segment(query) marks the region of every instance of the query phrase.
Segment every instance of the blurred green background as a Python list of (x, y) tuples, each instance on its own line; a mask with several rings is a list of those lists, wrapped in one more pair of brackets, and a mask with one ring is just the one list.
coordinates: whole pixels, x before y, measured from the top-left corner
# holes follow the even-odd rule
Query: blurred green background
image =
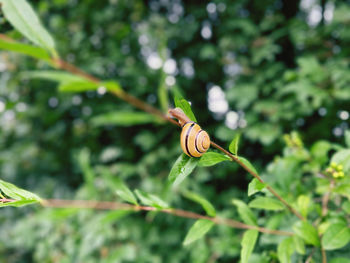
[[(298, 131), (307, 147), (319, 140), (341, 143), (349, 124), (350, 98), (350, 1), (311, 0), (293, 1), (281, 0), (195, 1), (165, 0), (143, 1), (115, 0), (103, 1), (81, 0), (30, 1), (46, 27), (54, 37), (59, 51), (63, 59), (102, 79), (116, 79), (124, 90), (164, 111), (173, 104), (172, 93), (176, 89), (189, 101), (200, 125), (206, 129), (214, 140), (227, 148), (235, 133), (242, 132), (240, 154), (248, 158), (261, 172), (284, 148), (283, 134)], [(237, 218), (237, 213), (230, 203), (231, 198), (247, 199), (245, 192), (250, 178), (233, 163), (224, 163), (208, 168), (198, 168), (174, 192), (168, 182), (167, 176), (176, 158), (180, 155), (179, 130), (168, 124), (119, 125), (112, 122), (110, 115), (138, 110), (100, 89), (96, 92), (73, 94), (58, 93), (55, 82), (25, 78), (24, 70), (49, 70), (48, 64), (24, 56), (0, 50), (0, 178), (48, 198), (120, 201), (109, 181), (116, 176), (122, 178), (131, 189), (138, 188), (161, 197), (175, 207), (203, 214), (201, 207), (183, 197), (180, 190), (188, 189), (206, 197), (218, 209), (220, 216)], [(0, 214), (0, 262), (236, 262), (239, 258), (241, 231), (218, 225), (207, 237), (187, 247), (182, 247), (182, 241), (193, 221), (164, 214), (64, 209), (44, 209), (39, 206), (19, 208), (3, 208)], [(0, 32), (22, 40), (22, 38), (0, 14)], [(251, 262), (272, 262), (268, 252), (270, 243), (266, 242), (265, 253), (257, 250)], [(103, 122), (96, 121), (97, 115)]]

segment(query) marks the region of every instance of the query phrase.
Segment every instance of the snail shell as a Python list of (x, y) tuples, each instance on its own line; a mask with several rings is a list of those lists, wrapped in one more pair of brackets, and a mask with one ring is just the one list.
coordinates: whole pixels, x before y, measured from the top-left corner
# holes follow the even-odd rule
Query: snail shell
[(186, 154), (191, 157), (199, 157), (202, 155), (209, 149), (210, 145), (210, 140), (209, 136), (207, 132), (201, 129), (201, 128), (197, 123), (193, 122), (186, 122), (182, 127), (181, 137), (180, 138), (181, 146), (185, 154)]

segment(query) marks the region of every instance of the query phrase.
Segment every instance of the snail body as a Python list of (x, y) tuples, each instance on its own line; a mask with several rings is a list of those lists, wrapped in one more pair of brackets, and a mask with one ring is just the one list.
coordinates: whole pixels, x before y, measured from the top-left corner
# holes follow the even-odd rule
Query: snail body
[(182, 126), (182, 130), (180, 138), (181, 147), (186, 155), (190, 157), (200, 157), (209, 149), (210, 145), (210, 138), (207, 132), (201, 129), (201, 127), (196, 123), (190, 120), (184, 112), (178, 108), (170, 109), (169, 112), (172, 116), (178, 119), (181, 126)]
[(183, 126), (180, 139), (181, 145), (182, 148), (185, 154), (191, 157), (199, 157), (205, 153), (208, 149), (210, 145), (210, 140), (209, 136), (207, 132), (201, 129), (201, 128), (197, 123), (193, 122), (188, 122)]

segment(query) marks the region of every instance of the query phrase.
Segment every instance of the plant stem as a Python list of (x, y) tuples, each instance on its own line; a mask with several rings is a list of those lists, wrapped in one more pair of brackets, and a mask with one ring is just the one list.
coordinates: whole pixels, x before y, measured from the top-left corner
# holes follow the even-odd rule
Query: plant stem
[(334, 182), (333, 178), (330, 183), (329, 191), (327, 191), (327, 193), (323, 196), (322, 201), (322, 217), (326, 216), (326, 215), (328, 211), (328, 205), (330, 197), (330, 195), (334, 187), (335, 182)]
[(17, 201), (13, 199), (2, 198), (1, 200), (0, 198), (0, 203), (5, 203)]
[[(180, 126), (180, 124), (166, 115), (156, 108), (144, 102), (124, 91), (109, 91), (114, 95), (132, 105), (144, 111), (154, 115), (158, 117), (175, 125)], [(101, 82), (101, 80), (87, 73), (75, 66), (59, 58), (54, 58), (56, 59), (51, 59), (52, 64), (56, 66), (56, 68), (62, 69), (71, 73), (82, 77), (97, 84)], [(250, 169), (235, 156), (217, 144), (212, 141), (211, 145), (224, 153), (237, 163), (244, 169), (258, 180), (263, 183), (265, 183), (260, 176)], [(294, 214), (301, 220), (305, 220), (305, 218), (292, 207), (270, 186), (268, 185), (265, 187), (290, 210)], [(4, 35), (0, 34), (0, 38), (1, 38), (7, 41), (15, 41), (10, 38)]]
[[(238, 157), (232, 154), (228, 151), (217, 144), (215, 142), (211, 141), (211, 145), (221, 151), (227, 155), (234, 161), (237, 163), (250, 174), (262, 183), (266, 184), (260, 176), (249, 168), (242, 162), (240, 161)], [(300, 219), (305, 221), (304, 217), (291, 206), (287, 203), (287, 201), (282, 198), (271, 186), (267, 185), (266, 188), (280, 201), (293, 213)]]
[(323, 247), (321, 247), (322, 261), (322, 263), (327, 263), (327, 258), (326, 253)]
[[(150, 105), (124, 91), (111, 91), (112, 94), (134, 106), (144, 111), (159, 117), (162, 119), (178, 126), (180, 126), (180, 124), (174, 120), (167, 116), (157, 109)], [(235, 156), (222, 147), (215, 143), (216, 142), (211, 141), (211, 145), (224, 153), (230, 157), (234, 161), (237, 163), (244, 169), (254, 177), (260, 181), (260, 182), (265, 183), (260, 176), (251, 170)], [(101, 81), (92, 76), (80, 70), (74, 66), (64, 61), (60, 60), (60, 68), (70, 72), (73, 74), (78, 75), (94, 82), (99, 82)], [(267, 185), (266, 188), (278, 199), (294, 214), (301, 220), (305, 220), (301, 214), (299, 213), (284, 200), (271, 186)]]
[(164, 209), (160, 209), (153, 207), (145, 206), (141, 206), (123, 203), (104, 201), (77, 200), (49, 199), (42, 201), (42, 205), (45, 207), (60, 208), (80, 208), (103, 210), (122, 210), (145, 211), (154, 211), (169, 214), (176, 216), (185, 218), (198, 219), (205, 219), (213, 222), (218, 225), (225, 225), (233, 228), (246, 229), (253, 229), (263, 233), (270, 234), (288, 236), (293, 236), (294, 234), (290, 232), (278, 230), (269, 229), (261, 227), (250, 225), (245, 224), (241, 222), (235, 220), (217, 217), (212, 217), (206, 216), (189, 211), (184, 211), (186, 210), (168, 208)]

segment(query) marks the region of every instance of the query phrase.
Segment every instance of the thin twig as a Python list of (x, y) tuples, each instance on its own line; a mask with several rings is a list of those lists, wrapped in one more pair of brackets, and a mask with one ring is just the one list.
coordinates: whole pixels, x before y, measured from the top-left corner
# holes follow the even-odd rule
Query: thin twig
[[(156, 108), (146, 103), (131, 95), (124, 91), (111, 91), (111, 93), (130, 104), (142, 110), (159, 117), (164, 120), (170, 122), (175, 125), (180, 126), (176, 121), (170, 118), (164, 114)], [(100, 83), (101, 80), (85, 72), (73, 65), (61, 59), (52, 59), (51, 61), (57, 68), (62, 69), (71, 73), (82, 77), (86, 79), (95, 83)], [(236, 157), (222, 147), (212, 141), (211, 144), (213, 147), (221, 151), (227, 155), (249, 173), (258, 180), (263, 183), (265, 183), (260, 176), (250, 169)], [(294, 214), (301, 220), (305, 220), (303, 216), (287, 203), (271, 186), (267, 185), (266, 188), (290, 210)], [(11, 41), (13, 40), (4, 35), (0, 35), (0, 39), (1, 38), (7, 41)]]
[[(170, 118), (157, 109), (150, 105), (127, 93), (123, 91), (122, 92), (118, 91), (112, 91), (112, 95), (113, 94), (121, 99), (138, 108), (149, 113), (159, 117), (176, 125), (180, 127), (180, 124), (174, 120)], [(211, 145), (224, 153), (230, 157), (234, 161), (237, 163), (244, 169), (254, 177), (258, 179), (260, 182), (265, 183), (260, 176), (250, 169), (235, 156), (222, 147), (215, 143), (216, 142), (211, 141)], [(79, 72), (76, 67), (66, 62), (62, 63), (63, 61), (61, 60), (60, 68), (75, 74), (76, 74), (86, 78), (90, 80), (99, 81), (99, 80), (92, 76), (84, 72)], [(305, 220), (301, 214), (299, 213), (284, 200), (271, 186), (267, 185), (266, 188), (278, 199), (293, 213), (301, 220)]]
[(0, 203), (7, 203), (17, 201), (13, 199), (2, 198), (1, 200), (0, 198)]
[(328, 211), (328, 205), (331, 193), (334, 187), (334, 182), (335, 184), (334, 180), (331, 180), (329, 190), (323, 197), (322, 200), (322, 217), (326, 216), (326, 215)]
[(326, 253), (323, 247), (321, 247), (322, 261), (322, 263), (327, 263), (327, 258)]
[(314, 247), (310, 254), (307, 258), (305, 262), (306, 263), (310, 263), (312, 259), (312, 257), (316, 250), (316, 248)]
[(261, 227), (250, 225), (245, 224), (241, 222), (235, 220), (217, 217), (211, 217), (199, 214), (189, 211), (178, 209), (167, 208), (163, 209), (159, 209), (154, 207), (133, 205), (131, 204), (122, 203), (106, 201), (75, 200), (49, 199), (42, 201), (42, 205), (45, 207), (60, 208), (85, 208), (101, 210), (122, 210), (145, 211), (155, 211), (170, 214), (176, 216), (185, 218), (198, 219), (205, 219), (213, 222), (219, 225), (225, 225), (233, 228), (246, 229), (253, 229), (263, 233), (270, 234), (288, 236), (293, 236), (294, 234), (290, 232), (278, 230), (269, 229)]
[[(262, 183), (266, 184), (260, 176), (254, 171), (253, 171), (248, 167), (241, 161), (240, 161), (238, 157), (232, 154), (228, 151), (212, 141), (211, 144), (214, 147), (221, 151), (227, 155), (234, 161), (237, 163), (250, 174)], [(267, 185), (266, 188), (280, 201), (293, 213), (300, 219), (303, 220), (305, 220), (303, 216), (298, 212), (283, 199), (271, 186)]]

